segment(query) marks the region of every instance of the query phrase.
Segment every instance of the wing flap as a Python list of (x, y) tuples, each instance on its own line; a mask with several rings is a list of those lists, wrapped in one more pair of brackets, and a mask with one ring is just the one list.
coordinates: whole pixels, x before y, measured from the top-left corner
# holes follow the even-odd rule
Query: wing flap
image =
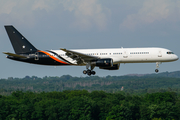
[(85, 64), (85, 62), (89, 62), (93, 60), (100, 59), (98, 57), (94, 56), (86, 55), (86, 54), (74, 51), (61, 48), (62, 51), (66, 52), (66, 55), (74, 60), (76, 60), (78, 64)]
[(28, 57), (16, 54), (5, 52), (2, 53), (9, 55), (10, 56), (21, 58), (26, 58)]

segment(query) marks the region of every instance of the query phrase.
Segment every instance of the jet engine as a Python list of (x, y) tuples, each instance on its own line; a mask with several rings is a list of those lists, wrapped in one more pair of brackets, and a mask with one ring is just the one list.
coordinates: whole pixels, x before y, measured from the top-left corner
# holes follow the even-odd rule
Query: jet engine
[(111, 70), (118, 70), (120, 66), (120, 64), (114, 64), (113, 66), (109, 67), (99, 67), (100, 69)]
[(112, 67), (113, 65), (113, 60), (111, 58), (108, 58), (104, 59), (98, 59), (97, 61), (91, 62), (91, 64), (99, 67)]

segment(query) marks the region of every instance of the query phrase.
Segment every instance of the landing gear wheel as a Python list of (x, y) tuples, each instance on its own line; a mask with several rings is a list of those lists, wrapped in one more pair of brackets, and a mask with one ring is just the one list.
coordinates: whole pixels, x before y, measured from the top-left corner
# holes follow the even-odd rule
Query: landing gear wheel
[(155, 72), (158, 73), (160, 71), (157, 69), (155, 69)]
[(87, 74), (87, 71), (85, 70), (84, 69), (83, 74)]
[(91, 76), (91, 70), (87, 70), (87, 75)]
[(86, 73), (90, 76), (91, 76), (91, 73)]
[(95, 71), (91, 71), (91, 74), (94, 75), (97, 73)]

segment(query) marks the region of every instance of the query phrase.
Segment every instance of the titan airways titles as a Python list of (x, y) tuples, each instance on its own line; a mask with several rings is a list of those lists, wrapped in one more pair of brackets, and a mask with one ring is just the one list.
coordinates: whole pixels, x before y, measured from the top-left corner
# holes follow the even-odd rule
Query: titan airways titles
[(92, 70), (96, 67), (99, 67), (100, 69), (111, 70), (118, 70), (120, 66), (120, 63), (156, 63), (156, 67), (155, 72), (158, 72), (159, 64), (163, 62), (170, 62), (175, 61), (179, 59), (177, 55), (176, 55), (171, 51), (167, 49), (161, 48), (125, 48), (103, 49), (84, 49), (70, 50), (62, 48), (59, 50), (50, 50), (44, 51), (36, 49), (28, 40), (11, 25), (5, 26), (8, 35), (14, 49), (15, 53), (4, 52), (4, 54), (8, 54), (7, 58), (18, 61), (37, 64), (44, 65), (52, 65), (56, 66), (67, 65), (82, 66), (86, 66), (86, 70), (83, 71), (84, 74), (91, 75), (95, 75), (96, 73)]

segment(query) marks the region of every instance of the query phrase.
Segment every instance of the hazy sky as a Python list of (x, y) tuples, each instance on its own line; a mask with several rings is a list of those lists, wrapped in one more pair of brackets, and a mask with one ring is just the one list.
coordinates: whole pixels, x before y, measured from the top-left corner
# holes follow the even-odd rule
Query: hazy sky
[[(169, 49), (176, 53), (180, 57), (180, 0), (139, 0), (137, 1), (127, 0), (53, 0), (0, 0), (0, 52), (14, 52), (3, 25), (12, 25), (18, 29), (37, 49), (43, 50), (65, 48), (70, 49), (93, 48), (104, 48), (137, 47), (160, 47)], [(27, 75), (31, 76), (34, 75), (39, 77), (48, 76), (59, 76), (68, 74), (74, 76), (85, 76), (82, 72), (85, 68), (84, 66), (80, 67), (70, 66), (66, 67), (60, 66), (55, 67), (51, 66), (44, 66), (25, 63), (14, 61), (7, 59), (5, 54), (1, 53), (0, 56), (0, 78), (15, 77), (23, 77)], [(135, 74), (153, 73), (156, 67), (155, 63), (145, 63), (141, 64), (121, 64), (120, 69), (116, 71), (112, 71), (102, 70), (96, 67), (95, 70), (99, 76), (116, 75), (116, 76), (128, 74)], [(162, 63), (159, 68), (160, 72), (180, 70), (180, 59), (179, 61), (168, 63)]]

